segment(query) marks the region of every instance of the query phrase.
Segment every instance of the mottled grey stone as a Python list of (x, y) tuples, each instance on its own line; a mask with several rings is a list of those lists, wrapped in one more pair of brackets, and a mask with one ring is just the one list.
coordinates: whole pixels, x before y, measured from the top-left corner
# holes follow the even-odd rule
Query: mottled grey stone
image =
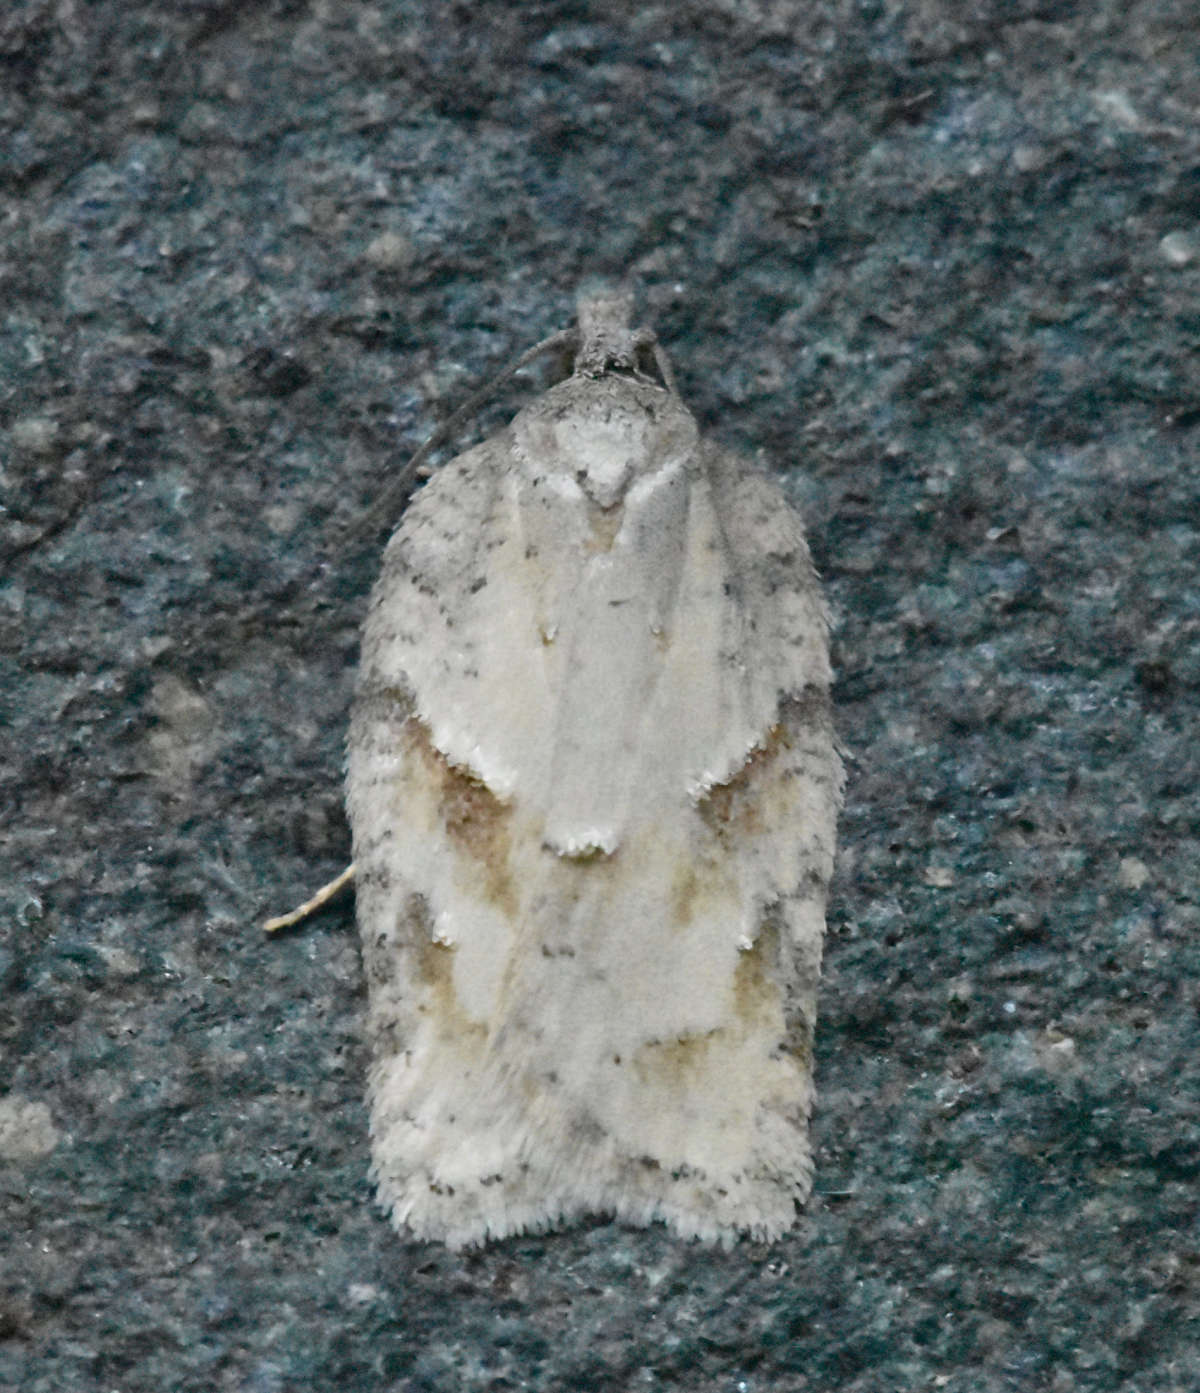
[[(1200, 26), (1192, 0), (658, 3), (252, 5), (9, 2), (0, 29), (0, 1080), (58, 1144), (10, 1149), (0, 1167), (0, 1385), (34, 1392), (587, 1389), (1168, 1393), (1199, 1386), (1196, 1200), (1200, 1135), (1198, 688)], [(818, 1035), (817, 1197), (788, 1241), (719, 1253), (600, 1223), (462, 1256), (401, 1243), (370, 1202), (363, 1092), (363, 990), (348, 901), (279, 943), (257, 928), (341, 868), (348, 851), (339, 773), (359, 625), (382, 538), (342, 539), (413, 447), (498, 362), (567, 322), (580, 278), (629, 268), (705, 431), (764, 456), (795, 489), (834, 606), (840, 728), (852, 761)], [(480, 419), (486, 431), (522, 397), (519, 384)]]

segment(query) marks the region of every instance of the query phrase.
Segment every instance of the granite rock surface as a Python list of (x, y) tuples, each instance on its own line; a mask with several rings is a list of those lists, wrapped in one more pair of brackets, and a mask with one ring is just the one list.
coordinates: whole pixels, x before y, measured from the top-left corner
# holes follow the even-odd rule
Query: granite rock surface
[[(1000, 1393), (1177, 1393), (1200, 1386), (1198, 747), (1200, 680), (1200, 21), (1191, 0), (616, 3), (64, 3), (10, 0), (0, 22), (0, 1383), (33, 1393), (289, 1393), (293, 1390), (620, 1390)], [(817, 1195), (787, 1240), (718, 1252), (599, 1221), (462, 1255), (401, 1242), (374, 1207), (366, 1174), (364, 1000), (351, 897), (281, 942), (258, 928), (342, 868), (349, 854), (339, 779), (360, 624), (386, 528), (353, 532), (411, 451), (498, 364), (568, 321), (583, 276), (630, 274), (703, 428), (779, 473), (803, 509), (836, 616), (837, 700), (851, 768), (818, 1031)], [(476, 428), (491, 429), (553, 375), (547, 364), (500, 394)]]

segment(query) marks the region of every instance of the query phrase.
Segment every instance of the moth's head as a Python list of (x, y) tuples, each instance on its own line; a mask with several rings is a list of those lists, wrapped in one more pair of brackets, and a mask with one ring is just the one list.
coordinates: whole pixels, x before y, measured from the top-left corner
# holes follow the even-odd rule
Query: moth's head
[(627, 287), (596, 280), (583, 283), (577, 297), (577, 319), (579, 339), (575, 357), (575, 372), (588, 376), (598, 376), (612, 368), (631, 370), (635, 367), (638, 351), (644, 341), (644, 334), (631, 328), (634, 306), (634, 295)]

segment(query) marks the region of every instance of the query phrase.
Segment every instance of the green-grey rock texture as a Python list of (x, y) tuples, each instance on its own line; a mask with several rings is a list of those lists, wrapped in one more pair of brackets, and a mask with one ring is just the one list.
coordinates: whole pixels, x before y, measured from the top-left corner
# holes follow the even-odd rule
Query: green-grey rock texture
[[(1192, 0), (860, 0), (482, 4), (9, 0), (0, 23), (0, 1385), (34, 1393), (289, 1393), (293, 1390), (615, 1390), (998, 1393), (1178, 1393), (1199, 1386), (1200, 740), (1200, 17)], [(359, 628), (384, 534), (360, 524), (409, 453), (498, 363), (569, 321), (580, 279), (629, 272), (703, 428), (779, 473), (801, 506), (836, 615), (837, 697), (850, 774), (818, 1032), (817, 1195), (787, 1240), (717, 1252), (601, 1222), (460, 1255), (401, 1242), (373, 1206), (367, 1173), (362, 980), (349, 896), (301, 932), (267, 942), (258, 927), (341, 869), (349, 852), (339, 778)], [(490, 430), (553, 374), (546, 364), (503, 393), (477, 424)]]

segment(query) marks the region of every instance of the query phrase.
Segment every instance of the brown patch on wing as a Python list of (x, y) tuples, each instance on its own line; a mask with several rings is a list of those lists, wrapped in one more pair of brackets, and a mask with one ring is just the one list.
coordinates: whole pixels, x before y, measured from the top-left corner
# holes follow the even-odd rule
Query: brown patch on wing
[(710, 1069), (709, 1059), (710, 1051), (724, 1033), (720, 1028), (702, 1033), (689, 1033), (667, 1040), (650, 1041), (638, 1048), (633, 1061), (634, 1068), (641, 1079), (661, 1084), (665, 1081), (685, 1091), (703, 1078), (706, 1071)]
[(681, 927), (691, 922), (695, 912), (697, 898), (701, 892), (700, 879), (694, 866), (689, 863), (680, 866), (674, 879), (671, 894), (672, 922)]
[(792, 741), (788, 729), (779, 723), (771, 728), (762, 744), (751, 751), (742, 767), (728, 780), (709, 789), (698, 802), (698, 812), (713, 832), (721, 838), (757, 834), (763, 830), (761, 812), (754, 795), (754, 785), (765, 777), (778, 757), (791, 748)]
[(424, 765), (431, 783), (438, 791), (440, 817), (448, 837), (459, 851), (479, 864), (483, 872), (483, 894), (508, 916), (515, 916), (518, 910), (518, 899), (509, 864), (511, 845), (511, 812), (480, 779), (450, 761), (432, 745), (427, 728), (414, 717), (406, 722), (405, 738), (410, 750)]
[(776, 974), (779, 953), (778, 928), (772, 923), (764, 922), (753, 945), (740, 951), (733, 983), (733, 999), (736, 1018), (749, 1030), (772, 1020), (782, 1024), (782, 994)]
[(416, 978), (426, 989), (426, 994), (418, 994), (416, 1010), (422, 1015), (431, 1015), (444, 1035), (462, 1040), (472, 1034), (484, 1039), (487, 1033), (486, 1025), (468, 1016), (460, 1005), (454, 983), (454, 948), (433, 938), (432, 927), (427, 903), (422, 896), (412, 895), (408, 907), (413, 922), (419, 927), (414, 946), (413, 966)]
[(730, 891), (728, 871), (721, 865), (703, 857), (694, 856), (680, 864), (675, 874), (671, 888), (671, 923), (682, 929), (692, 923), (698, 913), (711, 906), (716, 896), (728, 901)]
[(782, 1036), (785, 1030), (783, 992), (777, 977), (779, 942), (779, 929), (772, 923), (764, 921), (759, 936), (751, 948), (740, 951), (731, 986), (732, 1014), (728, 1024), (703, 1032), (684, 1033), (673, 1038), (649, 1041), (638, 1050), (634, 1062), (642, 1077), (652, 1076), (659, 1081), (666, 1079), (684, 1089), (715, 1067), (713, 1050), (738, 1049), (737, 1041), (766, 1028)]
[(591, 527), (591, 534), (586, 544), (588, 551), (593, 554), (603, 554), (611, 551), (624, 518), (624, 508), (621, 502), (605, 508), (589, 500), (589, 519)]

